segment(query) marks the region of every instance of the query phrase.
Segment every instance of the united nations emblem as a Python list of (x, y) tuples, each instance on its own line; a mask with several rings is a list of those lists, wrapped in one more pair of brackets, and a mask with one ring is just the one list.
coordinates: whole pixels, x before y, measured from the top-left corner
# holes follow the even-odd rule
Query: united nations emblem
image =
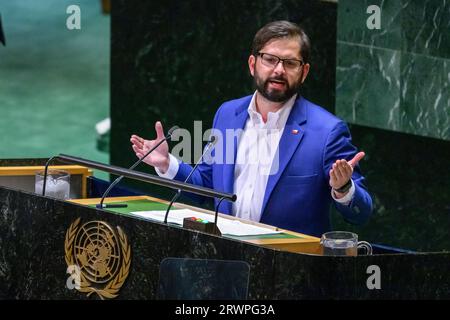
[(118, 226), (116, 231), (107, 223), (100, 221), (90, 221), (80, 226), (80, 217), (70, 225), (66, 233), (65, 242), (65, 259), (67, 264), (71, 269), (74, 265), (79, 274), (79, 285), (75, 287), (79, 291), (85, 293), (89, 296), (95, 292), (101, 299), (117, 297), (120, 289), (128, 276), (131, 260), (131, 251), (125, 233)]

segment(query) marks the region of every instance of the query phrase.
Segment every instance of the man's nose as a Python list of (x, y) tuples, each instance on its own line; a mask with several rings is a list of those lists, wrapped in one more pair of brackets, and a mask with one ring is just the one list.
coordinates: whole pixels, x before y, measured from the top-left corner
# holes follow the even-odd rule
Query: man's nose
[(285, 69), (284, 66), (283, 61), (280, 60), (276, 66), (275, 65), (274, 72), (278, 74), (282, 74), (285, 73)]

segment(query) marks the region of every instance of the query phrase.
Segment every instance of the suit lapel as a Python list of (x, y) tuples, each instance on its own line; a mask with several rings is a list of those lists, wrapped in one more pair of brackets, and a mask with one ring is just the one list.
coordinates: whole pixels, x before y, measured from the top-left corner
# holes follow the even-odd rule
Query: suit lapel
[(299, 125), (306, 122), (306, 104), (303, 98), (299, 97), (296, 101), (286, 123), (282, 136), (279, 143), (278, 151), (279, 167), (275, 174), (271, 175), (268, 180), (261, 213), (264, 214), (265, 208), (271, 195), (273, 190), (275, 187), (301, 141), (304, 135), (304, 132)]
[[(229, 143), (225, 132), (223, 132), (227, 142), (223, 146), (224, 163), (223, 170), (223, 184), (224, 192), (233, 193), (234, 189), (234, 178), (235, 164), (237, 155), (237, 151), (238, 137), (234, 134), (233, 148), (228, 148), (232, 150), (233, 154), (227, 154), (227, 144)], [(227, 129), (236, 130), (243, 130), (249, 116), (247, 110), (251, 100), (252, 96), (249, 96), (249, 98), (244, 100), (242, 104), (236, 108), (235, 114), (231, 118), (226, 126)], [(221, 208), (222, 208), (221, 212), (228, 213), (232, 213), (232, 206), (231, 202), (227, 201), (222, 203)], [(227, 161), (227, 159), (232, 159), (232, 162)]]

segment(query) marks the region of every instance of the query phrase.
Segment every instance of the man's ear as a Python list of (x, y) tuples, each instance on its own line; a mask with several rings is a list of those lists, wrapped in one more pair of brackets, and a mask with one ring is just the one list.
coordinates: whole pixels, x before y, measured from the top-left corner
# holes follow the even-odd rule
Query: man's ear
[(306, 79), (310, 69), (310, 65), (311, 64), (307, 63), (303, 66), (303, 70), (301, 82), (302, 84)]
[(254, 71), (256, 60), (255, 56), (254, 55), (250, 55), (248, 61), (249, 70), (252, 76), (254, 76)]

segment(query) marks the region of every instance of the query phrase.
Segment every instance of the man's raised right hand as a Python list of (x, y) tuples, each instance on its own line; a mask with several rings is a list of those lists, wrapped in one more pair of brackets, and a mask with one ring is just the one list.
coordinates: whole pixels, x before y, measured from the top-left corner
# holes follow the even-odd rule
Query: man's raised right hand
[[(165, 137), (162, 125), (160, 121), (155, 122), (155, 130), (157, 135), (155, 140), (146, 140), (136, 135), (132, 135), (130, 141), (132, 143), (132, 147), (137, 157), (140, 159), (152, 148)], [(162, 144), (146, 157), (143, 161), (144, 162), (158, 169), (163, 175), (168, 169), (170, 161), (168, 144), (165, 140)]]

